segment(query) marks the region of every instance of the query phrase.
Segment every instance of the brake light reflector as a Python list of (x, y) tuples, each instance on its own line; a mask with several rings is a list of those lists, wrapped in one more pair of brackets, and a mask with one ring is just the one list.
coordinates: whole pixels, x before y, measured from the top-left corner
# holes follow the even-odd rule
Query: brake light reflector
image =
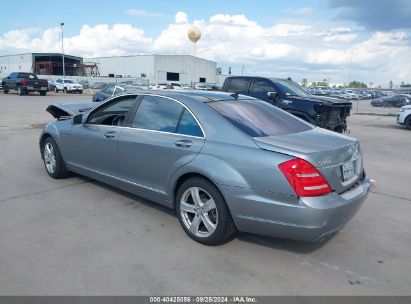
[(25, 86), (27, 85), (27, 80), (25, 79), (22, 80), (22, 85)]
[(290, 184), (297, 195), (298, 196), (319, 196), (327, 194), (333, 191), (330, 186), (326, 180), (314, 166), (308, 162), (300, 158), (296, 158), (280, 164), (278, 167), (287, 179)]

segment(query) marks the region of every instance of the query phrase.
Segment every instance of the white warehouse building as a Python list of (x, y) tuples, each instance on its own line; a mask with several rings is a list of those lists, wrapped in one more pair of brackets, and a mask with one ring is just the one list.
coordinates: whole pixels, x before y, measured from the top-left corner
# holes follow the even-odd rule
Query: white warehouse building
[(96, 58), (84, 58), (84, 64), (96, 64), (99, 70), (100, 76), (107, 77), (139, 77), (146, 78), (151, 83), (163, 83), (169, 81), (179, 82), (183, 84), (189, 84), (193, 82), (199, 82), (216, 83), (216, 62), (188, 55), (133, 55), (129, 56), (100, 57)]

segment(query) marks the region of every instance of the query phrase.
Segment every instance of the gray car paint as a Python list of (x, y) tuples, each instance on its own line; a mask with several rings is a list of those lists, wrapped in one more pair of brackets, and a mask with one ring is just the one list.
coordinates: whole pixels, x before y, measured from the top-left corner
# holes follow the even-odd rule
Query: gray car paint
[[(155, 95), (173, 99), (188, 108), (199, 122), (205, 134), (204, 138), (164, 132), (158, 132), (124, 127), (80, 124), (76, 126), (78, 132), (89, 136), (84, 142), (74, 145), (71, 133), (73, 129), (72, 119), (58, 120), (45, 125), (41, 139), (48, 135), (53, 137), (59, 146), (64, 160), (68, 169), (130, 192), (147, 198), (174, 209), (174, 196), (178, 179), (188, 174), (199, 174), (209, 179), (219, 188), (227, 203), (237, 228), (241, 231), (301, 240), (315, 240), (340, 229), (357, 211), (367, 196), (369, 189), (369, 181), (363, 170), (361, 154), (357, 141), (350, 137), (314, 127), (310, 131), (286, 135), (252, 138), (242, 132), (206, 104), (213, 100), (233, 100), (234, 96), (224, 93), (180, 91), (140, 91), (138, 95)], [(290, 185), (278, 168), (278, 164), (296, 157), (300, 157), (309, 161), (322, 173), (335, 191), (325, 196), (310, 198), (296, 196)], [(352, 160), (355, 164), (355, 176), (347, 182), (342, 182), (340, 169), (341, 163)], [(80, 113), (79, 109), (84, 109), (84, 103), (77, 107), (72, 104), (69, 110), (63, 104), (53, 106), (72, 116)], [(179, 140), (189, 138), (194, 144), (188, 149), (176, 147), (174, 143)], [(74, 149), (88, 155), (82, 164), (70, 151)], [(115, 138), (105, 139), (102, 133), (114, 130), (117, 134)], [(156, 151), (146, 149), (148, 145), (159, 147)], [(107, 100), (104, 104), (124, 95)], [(252, 99), (241, 95), (237, 98)], [(90, 112), (84, 115), (84, 123)], [(95, 127), (95, 132), (88, 132)], [(129, 161), (138, 158), (136, 162)], [(86, 144), (87, 140), (93, 143)]]

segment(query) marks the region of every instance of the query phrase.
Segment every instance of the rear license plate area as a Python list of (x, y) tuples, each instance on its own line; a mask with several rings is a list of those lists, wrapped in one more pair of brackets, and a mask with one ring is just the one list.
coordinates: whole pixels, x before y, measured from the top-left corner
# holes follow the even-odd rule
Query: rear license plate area
[(343, 181), (346, 181), (351, 179), (355, 174), (354, 169), (354, 165), (352, 161), (346, 163), (341, 166)]

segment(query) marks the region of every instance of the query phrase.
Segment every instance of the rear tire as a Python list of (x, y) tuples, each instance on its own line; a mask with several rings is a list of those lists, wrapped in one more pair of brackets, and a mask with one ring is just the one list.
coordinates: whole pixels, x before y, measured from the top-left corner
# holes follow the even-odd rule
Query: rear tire
[(79, 94), (82, 94), (83, 93), (82, 89), (80, 92), (79, 90)]
[(7, 89), (2, 90), (4, 91), (4, 94), (8, 94), (9, 92), (9, 90)]
[(24, 95), (24, 89), (20, 86), (18, 86), (17, 89), (17, 94), (20, 96)]
[(50, 177), (55, 179), (59, 179), (67, 177), (69, 173), (66, 168), (58, 146), (51, 136), (45, 139), (41, 149), (43, 161), (45, 166), (46, 171)]
[(55, 87), (54, 90), (55, 93), (58, 93), (59, 91), (57, 87)]
[(47, 92), (42, 92), (44, 91), (40, 92), (41, 97), (42, 96), (46, 96)]
[(235, 235), (237, 231), (226, 203), (222, 195), (215, 185), (203, 178), (197, 177), (186, 180), (179, 188), (176, 197), (176, 210), (181, 226), (189, 237), (198, 242), (205, 245), (217, 245), (225, 243), (231, 240)]
[(405, 120), (405, 125), (408, 130), (411, 130), (411, 115), (409, 115)]
[(67, 88), (65, 88), (64, 87), (63, 92), (67, 94), (68, 92)]

